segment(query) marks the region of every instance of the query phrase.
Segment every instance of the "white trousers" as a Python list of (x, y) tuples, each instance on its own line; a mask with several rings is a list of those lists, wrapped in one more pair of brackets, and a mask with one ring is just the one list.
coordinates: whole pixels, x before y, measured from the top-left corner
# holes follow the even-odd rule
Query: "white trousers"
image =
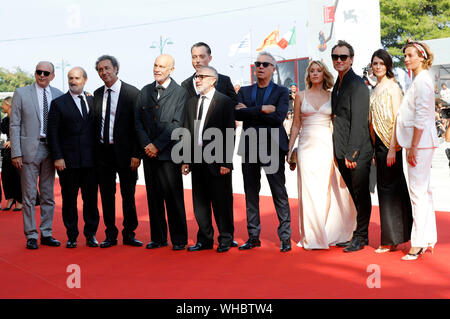
[(437, 241), (436, 220), (432, 197), (432, 192), (430, 186), (431, 165), (433, 156), (435, 149), (431, 148), (432, 149), (418, 149), (417, 154), (417, 163), (415, 167), (408, 164), (409, 189), (412, 207), (413, 223), (411, 237), (411, 247), (423, 247), (434, 246)]

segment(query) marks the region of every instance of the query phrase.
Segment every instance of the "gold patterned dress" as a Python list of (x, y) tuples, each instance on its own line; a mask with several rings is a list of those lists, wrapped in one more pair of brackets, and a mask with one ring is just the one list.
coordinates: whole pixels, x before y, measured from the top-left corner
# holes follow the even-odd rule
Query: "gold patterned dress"
[(370, 118), (373, 129), (377, 175), (377, 189), (380, 213), (381, 235), (381, 245), (397, 245), (401, 243), (409, 241), (411, 233), (412, 223), (412, 215), (410, 198), (406, 182), (403, 171), (402, 150), (397, 151), (395, 164), (390, 167), (387, 166), (386, 161), (393, 132), (395, 123), (395, 117), (393, 105), (395, 94), (402, 94), (399, 86), (395, 82), (383, 88), (377, 88), (372, 94), (370, 98)]

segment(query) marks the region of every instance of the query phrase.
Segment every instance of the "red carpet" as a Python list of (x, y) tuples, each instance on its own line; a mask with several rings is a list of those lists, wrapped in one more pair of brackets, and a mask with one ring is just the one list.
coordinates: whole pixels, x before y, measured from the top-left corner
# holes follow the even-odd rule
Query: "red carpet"
[[(297, 199), (291, 199), (293, 251), (280, 254), (276, 229), (278, 224), (271, 197), (261, 197), (262, 247), (247, 251), (239, 251), (236, 247), (221, 255), (214, 250), (198, 252), (172, 251), (171, 246), (154, 250), (123, 246), (119, 237), (119, 245), (108, 249), (92, 248), (87, 247), (83, 236), (79, 236), (78, 249), (65, 249), (66, 237), (61, 215), (61, 199), (58, 181), (55, 194), (57, 204), (54, 221), (54, 236), (63, 244), (57, 248), (42, 246), (35, 252), (25, 249), (21, 212), (0, 212), (0, 298), (117, 298), (212, 299), (244, 298), (248, 299), (357, 298), (450, 298), (450, 231), (450, 212), (437, 212), (438, 242), (433, 256), (429, 252), (417, 262), (405, 262), (400, 260), (410, 244), (402, 246), (399, 251), (380, 255), (373, 252), (379, 244), (379, 225), (378, 208), (374, 206), (370, 227), (370, 246), (358, 252), (345, 255), (340, 248), (332, 248), (327, 251), (306, 251), (294, 245), (299, 238)], [(146, 243), (150, 240), (145, 188), (138, 185), (136, 196), (140, 225), (137, 230), (137, 238)], [(234, 195), (235, 219), (235, 238), (240, 245), (247, 240), (244, 195)], [(190, 189), (185, 191), (188, 221), (189, 245), (193, 244), (196, 237), (197, 226), (193, 215)], [(80, 265), (81, 274), (81, 288), (68, 288), (66, 282), (71, 273), (67, 272), (67, 267), (72, 264)], [(368, 265), (377, 265), (380, 272), (380, 288), (368, 288), (367, 281), (374, 271), (367, 272)], [(100, 243), (104, 238), (104, 226), (101, 218), (97, 238)], [(116, 225), (121, 226), (122, 216), (118, 213)], [(80, 219), (80, 234), (84, 223)], [(116, 204), (121, 208), (119, 199)]]

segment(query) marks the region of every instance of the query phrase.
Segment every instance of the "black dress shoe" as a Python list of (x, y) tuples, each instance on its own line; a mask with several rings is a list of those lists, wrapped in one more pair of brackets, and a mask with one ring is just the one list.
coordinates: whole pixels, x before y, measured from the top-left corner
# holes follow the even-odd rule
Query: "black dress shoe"
[(66, 248), (76, 248), (77, 246), (77, 241), (75, 240), (69, 240), (66, 244)]
[(186, 247), (186, 245), (180, 244), (174, 244), (172, 249), (177, 251), (178, 250), (184, 250)]
[(41, 245), (51, 246), (56, 247), (60, 246), (60, 242), (51, 236), (47, 237), (41, 237)]
[(146, 246), (147, 249), (151, 249), (163, 247), (168, 246), (168, 242), (163, 243), (159, 243), (151, 241), (152, 242), (149, 242)]
[(89, 247), (98, 247), (98, 242), (95, 237), (96, 236), (88, 236), (90, 237), (86, 237), (87, 245)]
[(233, 240), (230, 246), (233, 247), (238, 247), (238, 243), (234, 240)]
[(226, 245), (220, 244), (217, 248), (217, 252), (221, 253), (223, 252), (227, 252), (230, 248), (231, 247)]
[(364, 248), (366, 241), (365, 239), (358, 238), (354, 238), (347, 247), (345, 247), (343, 251), (346, 252), (352, 252), (356, 251), (361, 250)]
[(280, 251), (282, 252), (286, 252), (291, 250), (291, 244), (290, 240), (283, 240), (281, 243)]
[(27, 243), (26, 248), (29, 249), (38, 249), (38, 247), (37, 240), (32, 238), (31, 238), (27, 240)]
[(199, 251), (203, 250), (212, 249), (213, 247), (213, 245), (205, 245), (199, 242), (194, 245), (187, 248), (188, 251)]
[(123, 243), (124, 245), (128, 245), (136, 247), (144, 246), (142, 242), (138, 240), (133, 237), (129, 238), (125, 238), (123, 239)]
[(117, 239), (112, 240), (108, 239), (104, 239), (106, 240), (104, 241), (100, 244), (100, 248), (107, 248), (117, 245)]
[(241, 250), (246, 250), (251, 249), (255, 247), (260, 247), (261, 245), (261, 243), (259, 239), (249, 239), (248, 241), (238, 248)]
[(346, 247), (351, 243), (351, 241), (347, 241), (345, 242), (341, 242), (336, 244), (337, 247), (345, 248)]

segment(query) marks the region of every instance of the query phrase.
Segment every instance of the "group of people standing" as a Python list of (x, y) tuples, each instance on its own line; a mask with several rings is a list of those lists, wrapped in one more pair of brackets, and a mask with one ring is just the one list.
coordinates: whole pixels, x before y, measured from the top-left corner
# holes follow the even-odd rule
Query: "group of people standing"
[[(67, 248), (77, 248), (78, 227), (77, 196), (80, 189), (83, 201), (84, 234), (88, 246), (97, 248), (96, 234), (99, 222), (97, 192), (99, 187), (106, 237), (99, 247), (106, 248), (117, 245), (118, 229), (115, 224), (116, 174), (119, 175), (123, 217), (123, 245), (143, 246), (134, 236), (138, 223), (134, 196), (137, 178), (137, 169), (143, 161), (150, 225), (151, 240), (145, 247), (151, 249), (167, 246), (169, 234), (173, 250), (185, 250), (188, 239), (182, 175), (192, 174), (192, 192), (194, 213), (198, 226), (196, 242), (188, 251), (212, 249), (214, 244), (213, 215), (219, 232), (217, 252), (225, 252), (239, 244), (234, 240), (232, 174), (235, 137), (226, 133), (235, 129), (235, 121), (242, 121), (243, 128), (238, 152), (241, 156), (249, 239), (238, 249), (246, 250), (261, 246), (259, 200), (261, 169), (265, 170), (279, 222), (278, 231), (282, 253), (291, 250), (291, 215), (285, 183), (285, 160), (298, 165), (300, 225), (300, 246), (306, 249), (325, 249), (332, 245), (343, 246), (345, 252), (357, 251), (367, 246), (371, 204), (369, 185), (369, 171), (375, 148), (382, 234), (378, 253), (389, 251), (412, 238), (412, 247), (404, 259), (414, 259), (436, 243), (435, 220), (429, 184), (431, 158), (437, 143), (429, 124), (429, 108), (433, 119), (434, 104), (428, 105), (430, 80), (427, 70), (432, 63), (432, 52), (424, 45), (413, 41), (404, 48), (406, 66), (414, 72), (415, 79), (404, 98), (392, 74), (392, 59), (385, 50), (377, 50), (372, 57), (372, 66), (378, 79), (378, 86), (371, 98), (363, 80), (352, 71), (354, 52), (350, 44), (340, 40), (332, 50), (333, 64), (339, 75), (337, 83), (321, 61), (311, 61), (306, 72), (307, 90), (295, 93), (294, 118), (289, 138), (283, 126), (289, 107), (289, 90), (271, 81), (277, 61), (269, 52), (260, 52), (255, 63), (256, 83), (235, 91), (230, 79), (209, 65), (212, 59), (211, 48), (201, 41), (190, 48), (195, 73), (179, 85), (171, 76), (175, 63), (173, 56), (162, 54), (156, 58), (153, 68), (154, 81), (140, 90), (118, 79), (119, 63), (113, 56), (103, 55), (96, 60), (95, 68), (104, 85), (90, 95), (83, 90), (88, 77), (84, 68), (76, 67), (68, 72), (69, 91), (65, 94), (48, 85), (54, 77), (54, 66), (49, 62), (39, 62), (35, 72), (36, 84), (16, 89), (12, 100), (10, 132), (12, 164), (21, 172), (24, 229), (29, 249), (38, 249), (34, 206), (38, 180), (41, 209), (41, 245), (59, 246), (60, 242), (52, 237), (55, 167), (61, 184), (63, 222), (67, 231)], [(401, 147), (406, 148), (408, 160), (409, 193), (403, 172)], [(181, 148), (180, 159), (173, 156)], [(178, 129), (183, 129), (182, 134), (174, 137)], [(293, 148), (298, 135), (298, 149)], [(214, 160), (204, 156), (209, 151)], [(209, 134), (212, 128), (217, 134)]]
[[(392, 59), (388, 52), (381, 49), (374, 52), (371, 59), (371, 66), (377, 79), (377, 84), (371, 95), (363, 80), (352, 71), (354, 52), (352, 46), (344, 41), (339, 41), (332, 49), (333, 65), (339, 77), (333, 87), (332, 77), (325, 65), (319, 61), (311, 61), (306, 72), (306, 90), (298, 93), (295, 102), (295, 116), (291, 131), (287, 161), (298, 165), (298, 179), (301, 239), (298, 245), (308, 249), (325, 249), (332, 245), (344, 247), (344, 252), (358, 251), (368, 244), (368, 229), (371, 211), (371, 199), (369, 191), (369, 179), (371, 160), (375, 159), (377, 171), (377, 183), (381, 228), (381, 245), (374, 252), (383, 253), (395, 250), (399, 244), (411, 241), (411, 248), (402, 260), (415, 260), (429, 248), (433, 249), (437, 240), (435, 215), (430, 187), (431, 159), (438, 144), (434, 120), (434, 94), (432, 81), (428, 71), (433, 61), (433, 54), (427, 45), (410, 40), (403, 49), (406, 67), (414, 73), (414, 80), (404, 95), (394, 77)], [(406, 149), (408, 180), (408, 185), (403, 172), (402, 148)], [(298, 149), (293, 148), (298, 135)]]

